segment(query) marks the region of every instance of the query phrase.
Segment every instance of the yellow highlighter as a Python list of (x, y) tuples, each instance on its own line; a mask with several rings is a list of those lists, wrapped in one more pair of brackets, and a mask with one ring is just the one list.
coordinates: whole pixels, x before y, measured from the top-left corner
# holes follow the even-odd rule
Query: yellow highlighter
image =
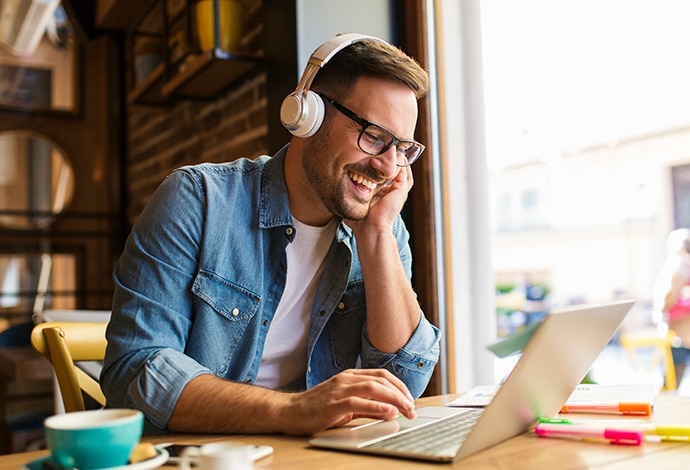
[(646, 440), (653, 441), (659, 440), (664, 441), (676, 440), (679, 441), (690, 441), (690, 426), (686, 425), (676, 425), (654, 424), (648, 424), (640, 427), (644, 433)]

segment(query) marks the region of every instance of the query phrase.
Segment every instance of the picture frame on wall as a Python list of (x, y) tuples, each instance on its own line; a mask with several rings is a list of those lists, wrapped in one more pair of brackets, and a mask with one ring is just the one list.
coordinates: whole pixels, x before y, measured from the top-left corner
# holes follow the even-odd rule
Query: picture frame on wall
[(50, 109), (52, 102), (52, 92), (51, 87), (53, 74), (52, 70), (48, 68), (32, 67), (0, 63), (0, 106), (7, 107)]
[(30, 51), (17, 51), (0, 41), (0, 111), (4, 110), (13, 111), (22, 110), (43, 114), (78, 115), (80, 111), (80, 45), (69, 20), (61, 7), (58, 7), (35, 48)]

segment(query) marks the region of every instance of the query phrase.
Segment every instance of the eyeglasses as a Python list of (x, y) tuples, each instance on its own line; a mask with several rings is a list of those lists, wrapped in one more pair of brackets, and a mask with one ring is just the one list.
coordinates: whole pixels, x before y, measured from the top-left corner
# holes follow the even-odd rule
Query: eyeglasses
[(419, 158), (425, 148), (424, 145), (413, 140), (408, 140), (400, 139), (387, 129), (379, 125), (373, 123), (361, 117), (346, 107), (322, 94), (318, 93), (322, 98), (347, 117), (361, 126), (361, 130), (357, 139), (358, 146), (362, 151), (370, 155), (380, 155), (386, 152), (391, 146), (396, 145), (396, 150), (397, 160), (396, 164), (401, 167), (409, 166)]

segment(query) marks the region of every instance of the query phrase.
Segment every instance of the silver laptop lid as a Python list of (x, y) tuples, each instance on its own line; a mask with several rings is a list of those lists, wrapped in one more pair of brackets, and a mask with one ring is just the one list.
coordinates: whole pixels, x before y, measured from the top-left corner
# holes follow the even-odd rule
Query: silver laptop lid
[(576, 306), (558, 310), (549, 314), (535, 332), (523, 350), (522, 356), (491, 402), (459, 451), (457, 458), (472, 454), (528, 430), (538, 418), (555, 416), (571, 394), (587, 373), (596, 359), (611, 339), (634, 303), (631, 299), (613, 303), (589, 306)]

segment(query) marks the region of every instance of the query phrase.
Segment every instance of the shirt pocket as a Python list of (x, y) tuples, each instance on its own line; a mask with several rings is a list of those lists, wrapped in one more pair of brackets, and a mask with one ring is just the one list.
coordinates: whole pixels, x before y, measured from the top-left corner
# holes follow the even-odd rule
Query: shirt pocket
[(332, 356), (337, 369), (343, 370), (356, 367), (361, 351), (361, 341), (362, 329), (366, 321), (366, 301), (363, 281), (358, 281), (348, 285), (347, 289), (337, 304), (328, 322), (328, 329)]
[(243, 287), (208, 271), (201, 271), (197, 276), (192, 286), (192, 292), (200, 300), (195, 311), (195, 317), (186, 352), (217, 375), (233, 379), (241, 379), (247, 360), (234, 360), (238, 354), (246, 354), (251, 358), (252, 350), (256, 345), (256, 324), (253, 320), (260, 306), (260, 297)]
[(247, 289), (219, 276), (214, 273), (206, 271), (200, 271), (195, 280), (192, 287), (193, 293), (211, 307), (218, 313), (231, 321), (243, 321), (252, 318), (255, 314), (259, 307), (260, 297)]

